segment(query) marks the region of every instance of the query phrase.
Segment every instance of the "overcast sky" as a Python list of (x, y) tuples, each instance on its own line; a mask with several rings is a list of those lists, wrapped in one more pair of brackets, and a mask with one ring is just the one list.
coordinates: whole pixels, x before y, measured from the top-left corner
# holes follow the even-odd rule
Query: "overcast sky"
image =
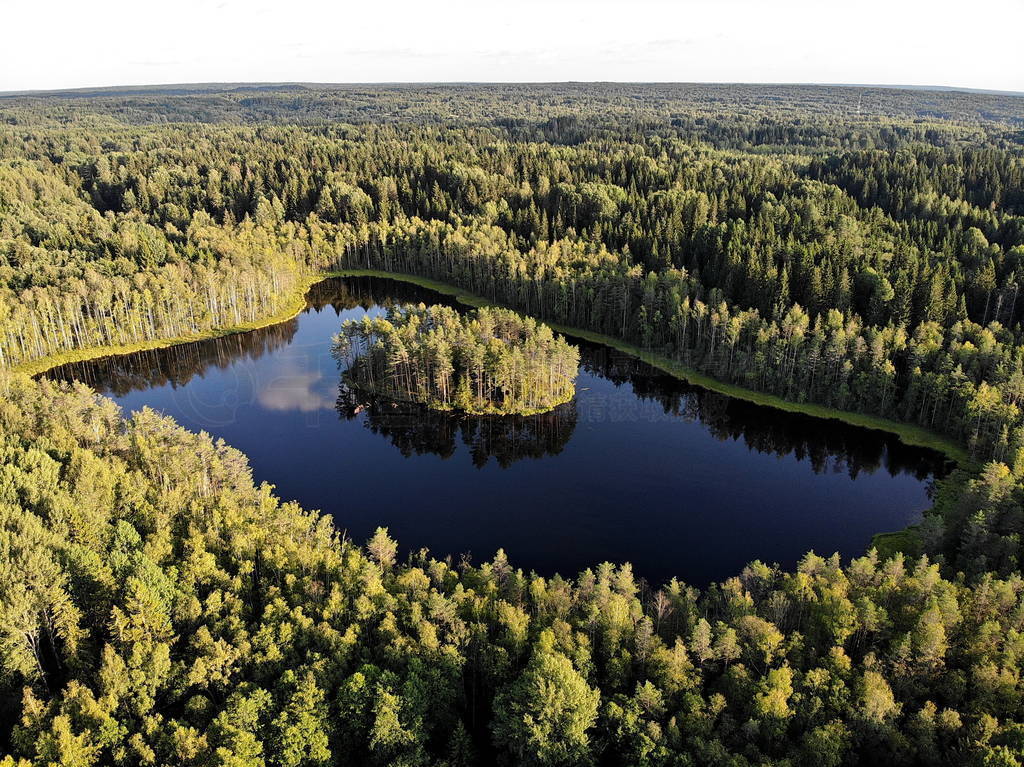
[(174, 0), (0, 0), (0, 16), (5, 32), (0, 52), (0, 90), (42, 89), (127, 84), (246, 81), (388, 82), (400, 81), (554, 81), (572, 80), (925, 84), (1024, 91), (1024, 0), (931, 0), (577, 0), (459, 0), (440, 2), (397, 0)]

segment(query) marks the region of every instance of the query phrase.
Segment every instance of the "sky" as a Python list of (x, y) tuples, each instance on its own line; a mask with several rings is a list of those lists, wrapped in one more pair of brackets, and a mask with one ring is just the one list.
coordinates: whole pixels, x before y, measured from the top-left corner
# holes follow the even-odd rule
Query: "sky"
[(1024, 0), (930, 0), (504, 0), (453, 0), (449, 2), (414, 0), (93, 0), (0, 0), (0, 17), (6, 30), (0, 52), (0, 91), (140, 84), (212, 82), (536, 82), (559, 81), (786, 82), (930, 85), (1024, 91)]

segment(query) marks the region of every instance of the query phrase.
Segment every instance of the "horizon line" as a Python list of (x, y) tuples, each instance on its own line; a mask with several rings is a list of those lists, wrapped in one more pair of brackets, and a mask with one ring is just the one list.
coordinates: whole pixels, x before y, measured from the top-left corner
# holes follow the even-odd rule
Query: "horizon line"
[(761, 82), (751, 81), (617, 80), (569, 80), (544, 81), (428, 80), (423, 81), (397, 80), (335, 82), (290, 80), (284, 81), (208, 81), (119, 84), (8, 90), (0, 90), (1, 97), (42, 97), (62, 94), (113, 91), (142, 91), (146, 89), (191, 88), (213, 90), (230, 87), (283, 87), (290, 86), (334, 88), (375, 86), (380, 87), (473, 86), (543, 86), (566, 85), (634, 85), (667, 86), (678, 85), (784, 87), (818, 87), (859, 88), (885, 90), (913, 90), (929, 92), (958, 92), (982, 95), (1024, 97), (1024, 91), (961, 86), (920, 84), (788, 81)]

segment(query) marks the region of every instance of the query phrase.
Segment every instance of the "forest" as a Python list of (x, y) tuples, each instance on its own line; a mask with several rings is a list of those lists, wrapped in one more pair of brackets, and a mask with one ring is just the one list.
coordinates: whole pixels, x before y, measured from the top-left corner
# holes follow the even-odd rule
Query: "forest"
[[(1024, 764), (1024, 581), (1021, 577), (1024, 481), (1024, 100), (1010, 96), (865, 88), (633, 85), (296, 87), (0, 96), (0, 718), (0, 765), (645, 765), (960, 764), (1008, 767)], [(285, 315), (311, 284), (330, 272), (356, 267), (440, 280), (495, 306), (482, 315), (517, 319), (542, 346), (558, 343), (545, 324), (596, 333), (750, 393), (923, 430), (959, 457), (959, 468), (937, 486), (934, 505), (894, 552), (869, 551), (851, 562), (810, 552), (791, 573), (761, 561), (708, 588), (642, 582), (624, 562), (548, 577), (520, 570), (500, 551), (487, 562), (438, 558), (380, 529), (370, 541), (350, 541), (324, 515), (278, 500), (271, 485), (255, 483), (244, 454), (147, 409), (129, 416), (84, 384), (56, 383), (28, 375), (96, 353), (201, 337)], [(429, 435), (403, 433), (378, 416), (370, 418), (398, 444), (433, 451)], [(556, 450), (568, 418), (538, 428), (538, 450)], [(482, 455), (503, 455), (500, 436), (476, 436)], [(414, 339), (423, 322), (418, 309), (397, 312)], [(513, 398), (536, 405), (534, 375)], [(464, 338), (456, 312), (436, 310)]]
[(560, 337), (556, 338), (549, 327), (505, 309), (481, 308), (465, 315), (450, 307), (419, 304), (394, 307), (381, 317), (345, 321), (333, 344), (332, 355), (343, 369), (343, 383), (369, 396), (423, 404), (437, 410), (453, 410), (480, 415), (532, 415), (549, 411), (573, 398), (580, 351)]

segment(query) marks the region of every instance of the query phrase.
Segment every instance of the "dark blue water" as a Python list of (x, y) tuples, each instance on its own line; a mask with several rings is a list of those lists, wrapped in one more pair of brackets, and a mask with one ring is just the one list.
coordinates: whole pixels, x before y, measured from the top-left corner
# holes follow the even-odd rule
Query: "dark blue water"
[(807, 550), (850, 557), (863, 553), (875, 532), (900, 529), (917, 521), (927, 505), (931, 477), (943, 470), (943, 459), (932, 451), (908, 447), (887, 434), (756, 406), (682, 383), (620, 353), (581, 343), (582, 361), (575, 402), (534, 418), (477, 418), (437, 413), (413, 406), (339, 400), (339, 372), (328, 352), (341, 321), (394, 302), (444, 302), (438, 295), (397, 281), (351, 278), (324, 282), (311, 292), (309, 309), (295, 319), (267, 329), (222, 339), (67, 366), (49, 375), (83, 380), (112, 397), (128, 412), (149, 406), (174, 417), (182, 426), (219, 436), (248, 455), (256, 478), (274, 484), (280, 497), (332, 514), (337, 525), (359, 542), (386, 525), (407, 551), (427, 547), (434, 555), (488, 559), (503, 547), (515, 565), (545, 574), (571, 574), (604, 561), (631, 561), (638, 574), (659, 583), (673, 576), (699, 586), (734, 575), (755, 558), (792, 567)]

